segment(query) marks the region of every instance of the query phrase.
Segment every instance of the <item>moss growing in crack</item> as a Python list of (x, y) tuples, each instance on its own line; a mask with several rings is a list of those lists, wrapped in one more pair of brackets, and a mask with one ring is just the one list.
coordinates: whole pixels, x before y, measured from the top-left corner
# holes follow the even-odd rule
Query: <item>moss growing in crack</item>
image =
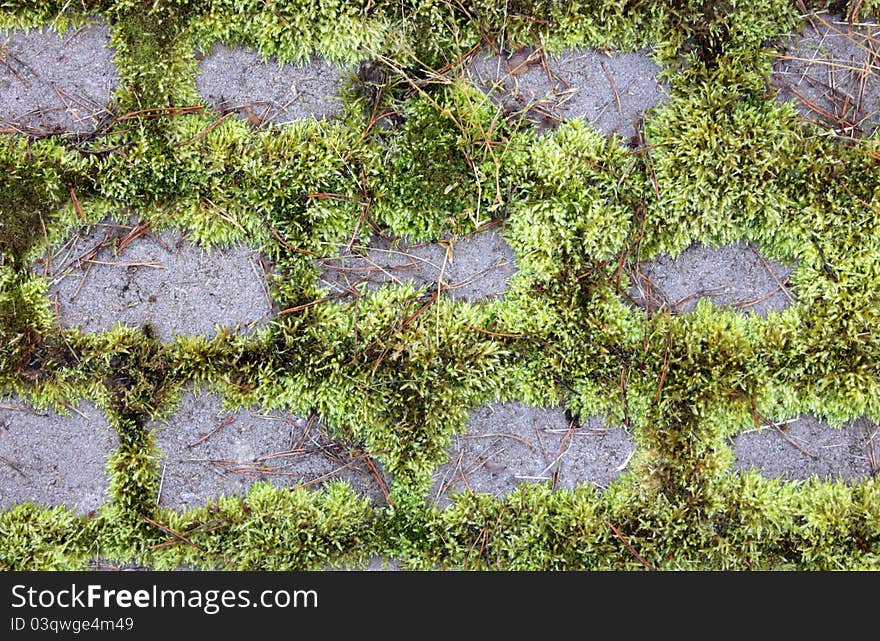
[(616, 141), (608, 141), (579, 119), (563, 125), (554, 135), (535, 140), (527, 134), (513, 144), (510, 156), (510, 178), (515, 190), (508, 227), (508, 241), (521, 257), (522, 268), (531, 276), (541, 281), (547, 281), (564, 273), (582, 279), (621, 250), (632, 217), (641, 195), (643, 177), (632, 156), (628, 156)]
[(743, 237), (743, 230), (762, 232), (767, 236), (785, 232), (785, 222), (795, 205), (795, 189), (806, 168), (802, 166), (798, 143), (801, 135), (792, 107), (741, 95), (712, 84), (690, 94), (677, 97), (661, 108), (647, 124), (647, 142), (658, 147), (649, 153), (648, 163), (656, 178), (660, 201), (652, 204), (648, 214), (648, 229), (643, 249), (649, 253), (656, 251), (679, 252), (698, 238), (710, 238), (715, 244), (728, 243)]
[(637, 358), (639, 365), (634, 374), (634, 387), (641, 388), (651, 396), (644, 419), (636, 432), (637, 441), (652, 454), (647, 465), (646, 487), (676, 495), (690, 496), (698, 504), (710, 480), (717, 477), (725, 462), (719, 456), (721, 448), (717, 422), (707, 419), (719, 403), (727, 409), (738, 406), (750, 407), (758, 393), (759, 382), (766, 374), (748, 330), (747, 319), (730, 311), (721, 311), (703, 299), (687, 318), (663, 316), (656, 317), (649, 328), (643, 351)]
[(187, 21), (195, 3), (188, 0), (152, 3), (148, 5), (132, 0), (116, 0), (108, 10), (111, 26), (111, 45), (115, 50), (114, 58), (119, 69), (122, 86), (114, 95), (120, 107), (126, 111), (154, 110), (193, 104), (198, 100), (194, 79), (196, 63), (186, 30)]
[(0, 28), (9, 29), (22, 29), (40, 28), (48, 24), (54, 29), (61, 33), (65, 32), (68, 28), (81, 26), (86, 20), (86, 16), (77, 10), (83, 7), (74, 7), (66, 0), (48, 0), (37, 3), (27, 0), (10, 0), (3, 3), (2, 10), (0, 14)]
[(666, 20), (670, 44), (677, 44), (680, 52), (693, 52), (698, 59), (712, 64), (725, 54), (738, 51), (758, 49), (771, 39), (794, 26), (798, 16), (793, 3), (782, 0), (763, 0), (748, 2), (741, 0), (666, 0)]
[(289, 255), (299, 253), (296, 249), (313, 251), (321, 254), (328, 253), (328, 244), (337, 243), (353, 232), (358, 215), (362, 211), (363, 201), (361, 178), (357, 170), (362, 152), (357, 146), (356, 133), (333, 121), (323, 122), (304, 120), (282, 130), (263, 133), (246, 153), (243, 165), (241, 200), (269, 223), (282, 239), (273, 245), (276, 251)]
[(721, 569), (750, 569), (848, 570), (876, 568), (880, 553), (880, 540), (877, 535), (878, 512), (877, 508), (878, 488), (875, 478), (855, 485), (814, 481), (801, 485), (766, 479), (755, 473), (730, 476), (715, 488), (718, 503), (707, 515), (707, 523), (715, 537), (706, 548), (713, 555), (712, 564)]
[(357, 564), (375, 547), (372, 531), (373, 514), (368, 501), (358, 498), (344, 482), (330, 482), (324, 492), (279, 489), (264, 481), (254, 485), (246, 497), (223, 497), (205, 507), (180, 514), (164, 510), (157, 515), (157, 520), (173, 531), (181, 533), (192, 543), (160, 547), (152, 553), (152, 561), (158, 569), (172, 569), (182, 564), (209, 569), (244, 570), (326, 570), (332, 565)]
[[(233, 333), (227, 328), (222, 328), (214, 338), (196, 337), (178, 337), (168, 348), (168, 377), (181, 383), (181, 388), (189, 383), (221, 393), (231, 406), (244, 406), (258, 402), (257, 389), (264, 373), (274, 371), (275, 362), (270, 343), (271, 327), (255, 335), (246, 337)], [(153, 416), (164, 416), (179, 400), (177, 390), (170, 390)]]
[(193, 41), (205, 50), (218, 41), (257, 48), (263, 56), (276, 58), (280, 63), (300, 63), (306, 61), (316, 52), (335, 62), (351, 63), (361, 59), (364, 50), (379, 50), (388, 36), (388, 21), (376, 15), (371, 2), (345, 2), (338, 0), (322, 0), (318, 2), (263, 2), (259, 0), (210, 0), (203, 3), (198, 14), (190, 24)]
[(150, 523), (155, 512), (159, 485), (156, 459), (154, 455), (152, 434), (145, 427), (145, 415), (126, 410), (109, 412), (108, 417), (119, 438), (119, 447), (108, 459), (111, 500), (100, 509), (99, 518), (103, 525), (99, 532), (98, 541), (102, 555), (106, 558), (127, 561), (147, 558), (146, 548), (151, 544), (160, 542), (163, 532)]
[(63, 507), (47, 509), (26, 502), (0, 514), (0, 571), (13, 571), (85, 570), (87, 566), (91, 544), (94, 539), (94, 520), (89, 517), (79, 517)]
[[(761, 415), (814, 412), (837, 422), (861, 414), (878, 418), (877, 212), (880, 208), (876, 140), (851, 146), (798, 122), (790, 106), (776, 104), (765, 88), (772, 58), (765, 44), (796, 23), (795, 7), (780, 0), (710, 3), (699, 0), (570, 3), (518, 2), (315, 3), (105, 0), (91, 6), (110, 22), (124, 86), (117, 94), (118, 116), (135, 110), (98, 137), (0, 141), (0, 160), (8, 170), (0, 205), (8, 230), (0, 290), (0, 338), (14, 349), (0, 353), (1, 387), (45, 407), (87, 396), (109, 411), (122, 443), (110, 463), (113, 499), (91, 520), (25, 504), (0, 515), (0, 562), (15, 568), (81, 567), (93, 553), (170, 568), (180, 564), (235, 569), (313, 569), (371, 552), (397, 555), (414, 567), (549, 569), (645, 568), (796, 569), (875, 568), (878, 563), (877, 484), (790, 484), (729, 472), (732, 456), (723, 439)], [(181, 339), (161, 347), (141, 330), (121, 329), (90, 335), (55, 329), (43, 282), (26, 273), (44, 243), (40, 213), (51, 245), (79, 220), (69, 188), (74, 187), (86, 221), (131, 209), (156, 226), (185, 228), (204, 245), (252, 242), (275, 261), (275, 299), (289, 311), (256, 336)], [(222, 392), (227, 403), (319, 413), (340, 438), (370, 450), (393, 474), (393, 507), (374, 511), (340, 484), (324, 492), (289, 492), (259, 485), (246, 500), (228, 497), (184, 514), (155, 508), (158, 469), (147, 421), (163, 417), (188, 382)], [(648, 146), (633, 153), (574, 122), (539, 140), (502, 124), (486, 98), (433, 73), (484, 40), (505, 51), (522, 45), (651, 48), (672, 88), (673, 101), (647, 115)], [(467, 494), (444, 513), (425, 507), (429, 476), (472, 407), (497, 399), (542, 404), (564, 401), (571, 411), (626, 418), (640, 443), (629, 473), (604, 493), (524, 487), (503, 501)], [(365, 131), (363, 98), (349, 98), (345, 117), (258, 132), (208, 109), (179, 110), (195, 102), (193, 50), (219, 41), (249, 45), (289, 63), (316, 53), (344, 62), (377, 55), (402, 72), (383, 107), (398, 113)], [(432, 298), (433, 288), (385, 288), (348, 303), (320, 299), (313, 255), (335, 254), (356, 232), (361, 241), (376, 227), (423, 240), (466, 231), (490, 217), (507, 218), (505, 232), (517, 254), (519, 273), (503, 298), (483, 306)], [(644, 316), (626, 307), (624, 263), (661, 252), (740, 239), (755, 241), (773, 258), (798, 263), (793, 280), (798, 302), (781, 315), (747, 320), (704, 303), (690, 317)], [(34, 26), (52, 19), (62, 5), (5, 3), (0, 24)], [(182, 533), (196, 545), (175, 542), (163, 527)], [(856, 3), (835, 2), (831, 8), (845, 14)]]
[[(83, 180), (83, 175), (87, 170), (88, 162), (67, 150), (61, 142), (46, 139), (34, 142), (23, 136), (7, 136), (0, 137), (0, 265), (11, 265), (18, 269), (25, 269), (28, 253), (46, 238), (61, 203), (70, 198), (70, 188)], [(80, 194), (88, 195), (91, 189), (80, 187)]]
[(406, 560), (416, 568), (446, 567), (469, 570), (541, 571), (615, 567), (608, 561), (620, 559), (611, 539), (613, 535), (604, 523), (606, 507), (593, 488), (584, 486), (572, 491), (551, 491), (547, 485), (527, 484), (520, 486), (500, 502), (488, 496), (468, 493), (459, 495), (452, 507), (441, 512), (432, 512), (427, 519), (430, 524), (427, 537), (431, 543), (423, 554)]
[(418, 94), (402, 105), (400, 114), (404, 121), (400, 131), (389, 135), (377, 133), (379, 147), (372, 164), (367, 168), (374, 199), (370, 213), (376, 221), (388, 227), (392, 234), (414, 240), (430, 240), (449, 232), (467, 233), (497, 214), (504, 203), (501, 174), (505, 151), (507, 131), (500, 113), (483, 94), (464, 84), (452, 84), (416, 90)]
[(814, 12), (823, 11), (827, 11), (834, 14), (842, 15), (854, 21), (860, 20), (867, 20), (880, 14), (880, 6), (876, 0), (806, 0), (804, 4), (807, 9)]
[(51, 341), (45, 337), (50, 334), (54, 319), (45, 299), (45, 285), (43, 281), (29, 279), (7, 267), (0, 267), (0, 342), (3, 346), (0, 356), (0, 389), (11, 389), (20, 386), (20, 381), (35, 382), (47, 374), (43, 366), (47, 365), (50, 369), (58, 363), (44, 362), (40, 355)]
[[(389, 472), (418, 484), (428, 483), (429, 470), (443, 458), (453, 431), (463, 428), (467, 405), (492, 399), (502, 385), (500, 378), (510, 356), (502, 341), (491, 340), (473, 329), (484, 323), (479, 310), (406, 287), (381, 289), (359, 299), (357, 316), (341, 305), (322, 305), (304, 311), (301, 317), (278, 324), (269, 347), (276, 351), (273, 366), (260, 370), (256, 384), (261, 403), (302, 412), (312, 409), (325, 418), (341, 437), (351, 436), (375, 455)], [(442, 394), (436, 394), (442, 382)]]

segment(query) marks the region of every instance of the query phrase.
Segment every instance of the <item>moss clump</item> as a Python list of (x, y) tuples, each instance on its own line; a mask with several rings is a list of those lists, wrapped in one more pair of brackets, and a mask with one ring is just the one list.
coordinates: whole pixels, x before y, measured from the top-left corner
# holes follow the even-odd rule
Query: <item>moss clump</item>
[(7, 136), (0, 138), (0, 265), (8, 265), (18, 269), (26, 269), (29, 252), (51, 234), (61, 204), (71, 198), (70, 189), (77, 186), (80, 196), (89, 197), (90, 185), (86, 176), (88, 162), (70, 151), (60, 142), (48, 139), (33, 142), (22, 136)]
[[(295, 2), (210, 0), (105, 0), (54, 19), (61, 26), (101, 16), (110, 23), (122, 85), (114, 97), (117, 119), (95, 135), (0, 139), (0, 393), (17, 393), (42, 408), (90, 397), (106, 411), (121, 444), (108, 463), (112, 497), (97, 514), (83, 519), (64, 509), (19, 505), (0, 514), (0, 567), (14, 569), (81, 568), (93, 554), (165, 568), (318, 569), (334, 563), (360, 563), (366, 554), (390, 555), (415, 568), (520, 569), (805, 569), (876, 568), (880, 562), (877, 482), (790, 484), (730, 471), (733, 456), (726, 439), (760, 418), (815, 413), (836, 423), (859, 416), (880, 420), (878, 281), (880, 189), (876, 141), (842, 141), (802, 122), (766, 89), (773, 58), (767, 44), (799, 21), (795, 5), (784, 0), (653, 0), (564, 3), (544, 1)], [(268, 327), (250, 336), (227, 331), (160, 344), (147, 328), (119, 328), (94, 334), (56, 327), (43, 278), (28, 269), (44, 249), (81, 224), (133, 214), (154, 226), (182, 228), (204, 245), (252, 242), (273, 262), (273, 299), (284, 312)], [(160, 474), (150, 423), (169, 415), (188, 383), (222, 393), (228, 407), (251, 405), (323, 416), (339, 439), (380, 462), (392, 477), (389, 505), (376, 509), (339, 482), (319, 492), (256, 485), (246, 497), (211, 497), (203, 507), (178, 513), (155, 506)], [(629, 427), (639, 445), (628, 471), (603, 493), (524, 485), (504, 499), (464, 493), (444, 512), (427, 503), (433, 473), (473, 407), (495, 400), (564, 405), (573, 415), (598, 413)], [(633, 150), (576, 120), (540, 137), (507, 120), (488, 98), (456, 76), (463, 55), (482, 44), (504, 51), (537, 44), (550, 51), (564, 47), (650, 48), (670, 86), (670, 100), (645, 115), (644, 146)], [(476, 304), (452, 300), (434, 287), (386, 286), (343, 301), (326, 296), (314, 261), (380, 231), (424, 241), (468, 233), (493, 219), (516, 252), (518, 271), (504, 297)], [(318, 54), (341, 63), (371, 59), (347, 90), (343, 117), (260, 130), (210, 109), (195, 92), (196, 51), (221, 41), (252, 46), (286, 64)], [(691, 316), (645, 314), (628, 300), (628, 269), (658, 253), (739, 240), (756, 242), (769, 257), (793, 264), (794, 305), (767, 318), (744, 317), (702, 301)], [(63, 8), (51, 3), (4, 3), (0, 24), (16, 27), (44, 24)], [(819, 9), (876, 11), (875, 2), (811, 4)]]
[[(292, 491), (279, 489), (268, 483), (258, 483), (242, 498), (228, 497), (184, 514), (163, 510), (155, 518), (172, 531), (182, 533), (191, 543), (159, 547), (151, 555), (151, 560), (159, 569), (172, 569), (182, 564), (192, 567), (233, 570), (323, 570), (332, 565), (359, 564), (375, 549), (372, 524), (375, 517), (367, 501), (358, 498), (345, 483), (330, 483), (322, 493), (304, 489)], [(154, 529), (159, 539), (168, 540), (168, 534)]]
[[(656, 180), (660, 201), (649, 200), (647, 240), (642, 246), (649, 256), (656, 251), (677, 253), (699, 238), (709, 238), (713, 244), (729, 243), (741, 238), (769, 237), (789, 231), (786, 224), (796, 210), (799, 197), (798, 188), (811, 169), (805, 165), (800, 143), (803, 135), (790, 105), (771, 102), (712, 83), (695, 92), (675, 97), (658, 111), (646, 128), (647, 144), (657, 146), (646, 160)], [(792, 238), (782, 238), (779, 243), (791, 246)]]
[(82, 570), (86, 568), (94, 536), (93, 519), (78, 517), (63, 507), (47, 508), (24, 503), (0, 514), (0, 535), (2, 542), (0, 546), (0, 570), (13, 571)]
[(641, 200), (644, 177), (633, 156), (627, 154), (616, 140), (609, 141), (579, 119), (561, 126), (555, 135), (535, 140), (530, 134), (517, 140), (510, 155), (510, 178), (515, 194), (511, 207), (508, 238), (511, 245), (523, 258), (522, 264), (529, 276), (544, 281), (560, 276), (583, 279), (620, 252), (633, 216)]
[(507, 132), (500, 114), (485, 96), (466, 86), (441, 85), (433, 88), (413, 90), (417, 94), (400, 106), (400, 117), (404, 120), (400, 130), (389, 135), (376, 132), (376, 155), (367, 170), (373, 196), (371, 214), (376, 221), (388, 227), (392, 234), (414, 240), (428, 240), (440, 237), (445, 233), (467, 233), (498, 214), (504, 202), (500, 176), (506, 148)]
[(34, 356), (43, 341), (43, 337), (51, 331), (52, 319), (45, 300), (45, 284), (40, 281), (31, 280), (7, 267), (0, 267), (0, 339), (4, 347), (0, 355), (0, 382), (6, 389), (15, 386), (19, 377), (32, 380), (40, 374), (40, 367), (34, 363)]

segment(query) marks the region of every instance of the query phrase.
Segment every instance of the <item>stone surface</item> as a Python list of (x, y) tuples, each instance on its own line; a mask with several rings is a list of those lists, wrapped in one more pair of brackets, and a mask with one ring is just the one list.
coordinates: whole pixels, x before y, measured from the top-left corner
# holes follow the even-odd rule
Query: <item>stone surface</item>
[(368, 247), (353, 247), (351, 252), (338, 257), (321, 259), (318, 264), (322, 271), (322, 285), (328, 286), (332, 292), (341, 295), (354, 294), (362, 283), (368, 290), (373, 290), (386, 283), (412, 282), (418, 286), (425, 285), (436, 288), (439, 282), (445, 294), (453, 298), (475, 302), (483, 299), (503, 295), (509, 279), (516, 270), (512, 251), (497, 230), (493, 229), (447, 242), (414, 245), (375, 237)]
[(33, 409), (17, 397), (0, 397), (0, 511), (28, 501), (45, 506), (66, 506), (79, 513), (87, 513), (98, 509), (108, 498), (109, 480), (106, 471), (107, 459), (119, 444), (116, 434), (108, 424), (102, 412), (90, 403), (82, 402), (67, 415)]
[(246, 246), (208, 251), (189, 242), (178, 232), (152, 233), (136, 225), (114, 225), (107, 223), (83, 229), (54, 251), (49, 267), (51, 282), (49, 293), (51, 301), (56, 301), (63, 325), (81, 327), (83, 331), (91, 332), (109, 329), (116, 323), (137, 327), (150, 323), (160, 340), (170, 340), (176, 335), (215, 335), (215, 325), (248, 327), (265, 324), (273, 313), (267, 284), (258, 252)]
[[(331, 436), (327, 427), (317, 420), (274, 412), (265, 414), (258, 411), (244, 410), (224, 412), (218, 396), (187, 393), (176, 412), (165, 425), (154, 424), (156, 444), (162, 454), (159, 465), (161, 480), (159, 505), (179, 509), (202, 505), (221, 495), (244, 495), (256, 481), (267, 480), (280, 487), (319, 489), (327, 480), (342, 479), (348, 481), (357, 493), (368, 497), (375, 503), (385, 502), (384, 493), (370, 467), (367, 455), (352, 445), (340, 443)], [(387, 490), (388, 484), (378, 463), (370, 459)]]
[(107, 27), (98, 24), (77, 29), (72, 29), (61, 35), (49, 28), (39, 31), (0, 31), (0, 130), (33, 133), (89, 132), (95, 129), (98, 122), (109, 115), (108, 106), (112, 93), (119, 84), (118, 73), (113, 63)]
[(674, 258), (663, 256), (642, 264), (632, 279), (630, 295), (635, 303), (652, 311), (664, 309), (679, 313), (687, 313), (693, 310), (700, 298), (709, 298), (713, 304), (735, 308), (764, 317), (770, 311), (781, 311), (794, 299), (794, 294), (787, 286), (790, 269), (763, 258), (758, 249), (740, 242), (714, 249), (697, 245), (692, 246)]
[(628, 53), (607, 53), (586, 49), (567, 50), (558, 55), (548, 55), (539, 49), (527, 48), (516, 52), (476, 56), (465, 73), (497, 103), (503, 106), (506, 112), (524, 116), (541, 130), (554, 128), (563, 120), (582, 118), (607, 135), (616, 134), (628, 139), (635, 135), (643, 113), (665, 98), (667, 91), (658, 78), (660, 69), (644, 51)]
[(256, 51), (239, 48), (230, 48), (219, 44), (201, 61), (197, 82), (197, 88), (201, 96), (218, 110), (235, 112), (257, 125), (266, 122), (280, 124), (307, 117), (322, 119), (341, 113), (342, 107), (338, 95), (342, 85), (344, 70), (324, 60), (314, 59), (303, 65), (280, 65), (274, 60), (264, 60)]
[(442, 507), (450, 504), (450, 495), (467, 489), (502, 497), (522, 483), (550, 483), (553, 487), (571, 488), (583, 483), (591, 483), (601, 488), (606, 487), (626, 468), (636, 445), (622, 427), (607, 427), (598, 417), (591, 417), (578, 424), (569, 419), (562, 407), (542, 409), (528, 407), (517, 403), (488, 404), (474, 410), (469, 417), (467, 433), (456, 437), (450, 449), (448, 462), (437, 470), (431, 497)]
[(814, 476), (824, 479), (851, 481), (876, 475), (880, 461), (880, 437), (877, 425), (863, 419), (846, 424), (840, 429), (832, 428), (828, 423), (813, 416), (804, 416), (793, 420), (779, 423), (777, 427), (770, 426), (734, 437), (735, 468), (739, 470), (758, 469), (764, 476), (789, 480), (804, 480)]
[(867, 136), (874, 132), (880, 122), (880, 25), (867, 23), (850, 25), (842, 16), (818, 14), (809, 17), (802, 32), (793, 35), (783, 42), (775, 63), (772, 84), (779, 89), (779, 99), (792, 101), (803, 118), (833, 129), (840, 135), (851, 137)]

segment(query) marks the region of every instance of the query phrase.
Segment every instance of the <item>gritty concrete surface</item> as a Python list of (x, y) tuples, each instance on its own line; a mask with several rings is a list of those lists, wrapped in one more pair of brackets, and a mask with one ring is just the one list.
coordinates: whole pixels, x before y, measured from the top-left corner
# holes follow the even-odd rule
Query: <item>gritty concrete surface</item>
[(80, 403), (68, 416), (34, 409), (15, 397), (0, 397), (0, 511), (28, 501), (41, 505), (56, 506), (62, 505), (83, 514), (99, 508), (108, 498), (109, 480), (106, 473), (107, 458), (118, 445), (118, 438), (100, 410), (86, 402)]
[(353, 571), (380, 572), (401, 571), (403, 567), (401, 562), (392, 560), (383, 557), (375, 556), (369, 558), (365, 567), (345, 566), (331, 566), (325, 569), (328, 571)]
[(607, 487), (626, 467), (635, 448), (634, 442), (622, 427), (608, 427), (598, 417), (590, 417), (579, 424), (568, 418), (563, 408), (536, 409), (516, 403), (496, 403), (481, 407), (471, 412), (466, 433), (457, 437), (449, 451), (449, 461), (437, 470), (431, 498), (441, 507), (449, 506), (451, 494), (469, 489), (475, 492), (504, 496), (521, 483), (542, 483), (550, 481), (554, 488), (571, 488), (583, 483), (591, 483), (601, 488)]
[(33, 133), (88, 132), (94, 130), (98, 121), (109, 114), (107, 109), (112, 93), (119, 83), (117, 71), (113, 63), (107, 27), (96, 24), (67, 32), (63, 36), (48, 28), (41, 31), (0, 31), (0, 130), (17, 130)]
[(808, 18), (806, 26), (801, 33), (792, 36), (782, 43), (781, 52), (775, 62), (771, 84), (779, 89), (779, 99), (792, 100), (803, 117), (834, 129), (838, 134), (855, 137), (872, 134), (880, 123), (880, 25), (864, 23), (850, 26), (845, 18), (836, 15), (818, 14)]
[(376, 504), (384, 502), (384, 493), (370, 467), (371, 461), (386, 488), (388, 484), (380, 466), (354, 447), (336, 441), (321, 421), (276, 412), (266, 413), (254, 410), (222, 411), (220, 396), (188, 393), (167, 424), (153, 425), (157, 447), (162, 453), (159, 467), (162, 479), (159, 504), (176, 509), (195, 507), (221, 495), (244, 495), (256, 481), (268, 480), (280, 487), (307, 486), (317, 490), (328, 480), (341, 479), (347, 480), (358, 494), (369, 497)]
[(367, 290), (374, 290), (382, 284), (412, 282), (419, 286), (426, 285), (436, 287), (440, 282), (444, 293), (452, 298), (474, 302), (487, 298), (500, 296), (506, 290), (509, 279), (516, 270), (512, 251), (497, 230), (492, 229), (450, 241), (415, 245), (374, 237), (368, 247), (354, 246), (351, 252), (342, 251), (340, 257), (325, 258), (318, 261), (322, 274), (321, 283), (338, 295), (354, 294), (358, 285), (365, 284)]
[(338, 115), (342, 110), (339, 94), (345, 70), (317, 57), (304, 65), (280, 65), (274, 60), (265, 60), (256, 51), (239, 48), (230, 48), (218, 43), (211, 53), (202, 59), (197, 79), (197, 89), (202, 97), (220, 111), (232, 111), (256, 125), (266, 122), (281, 124), (297, 119), (310, 117), (320, 119)]
[[(69, 326), (80, 326), (83, 331), (107, 330), (117, 323), (138, 327), (150, 323), (160, 340), (170, 340), (176, 335), (214, 335), (214, 325), (249, 326), (266, 324), (272, 312), (264, 270), (265, 265), (256, 251), (245, 246), (208, 251), (187, 241), (178, 231), (154, 234), (139, 224), (119, 225), (104, 223), (82, 229), (54, 251), (48, 266), (51, 279), (50, 300), (57, 301), (61, 322)], [(42, 273), (46, 265), (34, 265), (35, 272)]]
[(674, 258), (663, 256), (642, 264), (636, 274), (631, 275), (632, 286), (629, 294), (635, 303), (652, 311), (664, 309), (679, 313), (687, 313), (693, 310), (700, 298), (707, 297), (716, 305), (737, 308), (763, 317), (770, 311), (781, 311), (795, 298), (787, 283), (791, 270), (782, 265), (768, 260), (761, 255), (759, 249), (742, 242), (713, 249), (695, 244)]
[(607, 135), (616, 134), (628, 139), (634, 136), (643, 113), (666, 97), (666, 89), (658, 79), (660, 69), (650, 58), (646, 51), (608, 54), (588, 49), (569, 50), (557, 55), (547, 55), (540, 49), (526, 48), (515, 52), (477, 56), (465, 71), (467, 75), (509, 113), (522, 115), (542, 130), (554, 128), (564, 120), (583, 118), (597, 129)]
[(824, 479), (852, 481), (876, 475), (880, 461), (880, 438), (878, 426), (862, 418), (846, 424), (840, 429), (832, 428), (828, 423), (813, 416), (803, 416), (796, 419), (779, 423), (778, 427), (770, 426), (733, 437), (735, 458), (734, 468), (738, 470), (759, 469), (764, 476), (789, 480), (805, 480), (813, 476)]

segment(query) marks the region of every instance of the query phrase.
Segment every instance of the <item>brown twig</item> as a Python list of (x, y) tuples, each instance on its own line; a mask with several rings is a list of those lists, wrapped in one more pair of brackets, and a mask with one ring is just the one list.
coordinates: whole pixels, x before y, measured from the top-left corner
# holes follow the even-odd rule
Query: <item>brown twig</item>
[(790, 302), (794, 303), (794, 296), (792, 296), (787, 287), (780, 282), (767, 260), (752, 243), (749, 243), (749, 248), (755, 256), (757, 256), (764, 268), (773, 280), (787, 297)]
[[(145, 521), (182, 542), (192, 547), (205, 555), (205, 551), (183, 535), (143, 515), (142, 516)], [(165, 542), (165, 543), (150, 547), (149, 549), (155, 549), (169, 544), (169, 542)]]
[(235, 422), (235, 417), (226, 417), (219, 422), (218, 426), (206, 434), (202, 436), (188, 445), (191, 448), (203, 442), (209, 438), (223, 428)]
[(74, 188), (71, 184), (69, 187), (69, 191), (74, 208), (75, 211), (81, 223), (85, 223), (85, 218), (81, 207), (75, 192)]
[(14, 463), (8, 458), (0, 454), (0, 460), (10, 466), (14, 470), (18, 473), (24, 478), (27, 479), (27, 475)]
[(198, 141), (234, 114), (231, 112), (222, 116), (196, 134), (196, 135), (189, 139), (184, 141), (180, 141), (172, 145), (173, 148), (177, 148)]
[(600, 61), (600, 64), (606, 77), (608, 80), (613, 93), (617, 108), (620, 115), (623, 115), (622, 109), (622, 105), (618, 89), (612, 75), (608, 69), (604, 61)]
[(652, 570), (653, 568), (644, 557), (642, 557), (615, 526), (609, 520), (602, 520), (624, 544), (637, 560), (648, 570)]
[(307, 303), (285, 309), (280, 311), (278, 315), (284, 315), (292, 313), (297, 313), (331, 299), (328, 297), (324, 297)]
[(85, 262), (92, 264), (104, 265), (104, 266), (127, 267), (147, 267), (159, 269), (165, 269), (164, 265), (160, 263), (139, 261), (141, 262), (110, 261), (105, 261), (94, 259), (87, 259)]
[(394, 502), (391, 498), (389, 488), (379, 472), (371, 456), (365, 453), (364, 459), (372, 475), (376, 481), (379, 488), (389, 505), (394, 505)]

